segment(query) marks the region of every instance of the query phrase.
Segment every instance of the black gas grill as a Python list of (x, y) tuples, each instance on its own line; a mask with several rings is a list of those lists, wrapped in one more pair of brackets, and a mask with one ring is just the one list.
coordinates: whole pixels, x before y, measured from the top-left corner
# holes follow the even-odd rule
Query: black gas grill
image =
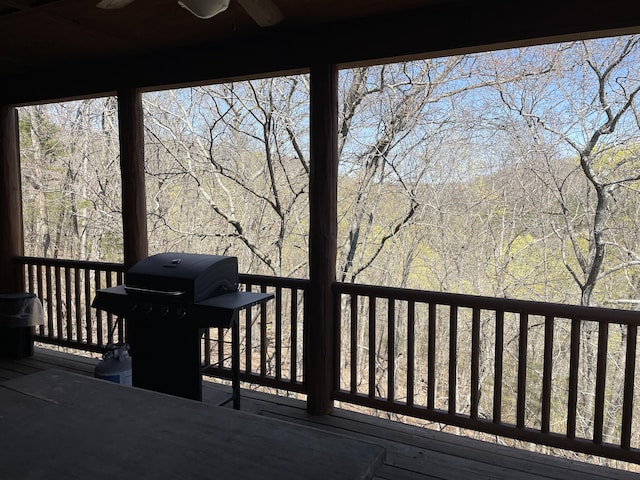
[(132, 361), (132, 382), (134, 386), (197, 400), (202, 400), (201, 347), (202, 336), (206, 328), (232, 328), (232, 366), (233, 402), (234, 408), (239, 409), (239, 342), (238, 311), (271, 299), (273, 294), (238, 291), (238, 270), (237, 257), (181, 253), (163, 253), (151, 256), (137, 263), (126, 272), (124, 285), (98, 290), (91, 306), (127, 319), (126, 337)]

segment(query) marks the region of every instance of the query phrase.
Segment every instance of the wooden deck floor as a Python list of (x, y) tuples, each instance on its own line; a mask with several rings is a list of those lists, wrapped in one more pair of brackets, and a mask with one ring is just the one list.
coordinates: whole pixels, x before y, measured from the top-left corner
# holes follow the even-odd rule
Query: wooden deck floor
[[(640, 474), (562, 459), (421, 428), (404, 425), (398, 423), (361, 414), (337, 409), (330, 415), (317, 417), (306, 414), (305, 402), (246, 390), (242, 390), (241, 409), (250, 412), (358, 438), (384, 446), (386, 450), (386, 461), (376, 472), (375, 480), (478, 479), (502, 479), (525, 480), (555, 479), (562, 480), (639, 480)], [(92, 376), (98, 359), (62, 353), (47, 349), (36, 348), (35, 356), (29, 358), (9, 361), (0, 360), (0, 382), (6, 380), (50, 368), (57, 368)], [(212, 408), (230, 408), (229, 404), (224, 407), (213, 407), (229, 396), (229, 388), (206, 381), (203, 387), (203, 401), (212, 404)]]

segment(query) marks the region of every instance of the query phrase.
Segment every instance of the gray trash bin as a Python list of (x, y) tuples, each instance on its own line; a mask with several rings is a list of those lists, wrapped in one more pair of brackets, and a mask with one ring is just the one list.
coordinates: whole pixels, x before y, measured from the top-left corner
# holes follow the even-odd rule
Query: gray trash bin
[(37, 296), (31, 293), (21, 292), (0, 294), (0, 359), (19, 359), (33, 355), (33, 335), (35, 326), (42, 325), (44, 321), (42, 304)]

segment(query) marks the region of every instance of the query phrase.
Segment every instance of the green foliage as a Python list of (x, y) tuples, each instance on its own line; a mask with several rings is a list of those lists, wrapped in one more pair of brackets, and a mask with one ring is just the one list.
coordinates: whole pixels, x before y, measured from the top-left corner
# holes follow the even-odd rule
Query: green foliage
[[(19, 115), (19, 122), (20, 149), (22, 161), (34, 161), (33, 154), (33, 147), (36, 143), (39, 149), (45, 157), (51, 160), (62, 157), (68, 153), (68, 147), (65, 143), (60, 141), (60, 136), (61, 132), (58, 126), (52, 121), (48, 121), (46, 113), (37, 107), (32, 107), (34, 111), (34, 115)], [(35, 134), (38, 138), (33, 138)]]

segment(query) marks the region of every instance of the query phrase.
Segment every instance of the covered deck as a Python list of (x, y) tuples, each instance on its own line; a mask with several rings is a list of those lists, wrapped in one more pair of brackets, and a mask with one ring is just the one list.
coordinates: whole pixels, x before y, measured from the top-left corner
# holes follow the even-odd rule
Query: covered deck
[[(241, 411), (382, 446), (385, 458), (374, 455), (362, 478), (393, 479), (632, 479), (637, 474), (450, 434), (458, 428), (540, 446), (540, 450), (555, 448), (640, 465), (637, 434), (632, 428), (638, 411), (636, 378), (638, 312), (564, 306), (337, 282), (335, 273), (337, 188), (337, 73), (340, 68), (544, 43), (640, 33), (640, 7), (636, 0), (588, 1), (560, 0), (515, 5), (487, 0), (320, 1), (274, 0), (286, 21), (264, 28), (245, 12), (245, 6), (264, 2), (233, 1), (227, 15), (214, 18), (215, 29), (191, 17), (177, 17), (174, 0), (138, 0), (121, 10), (101, 14), (93, 3), (78, 0), (14, 1), (0, 3), (0, 292), (33, 291), (45, 304), (45, 324), (35, 330), (36, 341), (49, 345), (28, 358), (0, 361), (0, 382), (22, 382), (21, 377), (52, 369), (66, 370), (89, 378), (114, 326), (117, 339), (126, 339), (126, 326), (89, 305), (97, 289), (120, 284), (127, 269), (148, 255), (144, 174), (143, 91), (292, 73), (310, 74), (309, 279), (297, 279), (241, 275), (244, 286), (274, 292), (276, 300), (253, 316), (242, 317), (245, 347), (241, 375), (244, 385)], [(118, 265), (80, 260), (24, 257), (18, 106), (103, 95), (117, 95), (121, 161), (124, 262)], [(392, 333), (399, 304), (406, 310), (404, 358), (414, 359), (418, 347), (414, 333), (420, 326), (415, 308), (421, 308), (430, 330), (443, 323), (455, 334), (464, 321), (472, 335), (468, 384), (458, 385), (458, 367), (461, 356), (453, 333), (441, 343), (448, 346), (447, 361), (437, 368), (435, 334), (423, 348), (429, 369), (420, 379), (407, 367), (403, 392), (396, 391), (394, 373), (380, 377), (373, 356), (366, 360), (368, 377), (359, 385), (355, 333), (358, 322), (386, 324)], [(599, 337), (594, 363), (593, 423), (586, 439), (577, 433), (578, 363), (580, 359), (580, 328), (587, 322)], [(615, 434), (608, 437), (604, 424), (611, 326), (625, 334), (615, 354), (622, 387)], [(492, 342), (491, 405), (479, 408), (480, 315), (487, 315), (495, 326)], [(559, 429), (550, 419), (555, 364), (561, 360), (569, 373), (566, 388), (566, 424)], [(529, 325), (535, 318), (540, 328), (544, 353), (539, 385), (528, 385), (527, 352)], [(211, 331), (205, 339), (207, 361), (219, 360), (220, 367), (206, 366), (208, 375), (230, 379), (224, 335)], [(449, 433), (408, 425), (343, 409), (346, 404), (445, 427)], [(267, 316), (278, 334), (285, 323), (297, 337), (291, 340), (287, 371), (279, 361), (285, 355), (281, 336), (267, 346)], [(196, 408), (214, 409), (229, 392), (219, 385), (205, 381), (204, 404)], [(519, 349), (503, 349), (504, 321), (517, 325)], [(554, 331), (563, 328), (566, 357), (554, 357)], [(248, 390), (248, 385), (272, 388), (305, 399), (299, 400)], [(26, 416), (23, 434), (47, 428), (47, 424)], [(389, 372), (403, 371), (403, 365), (394, 364), (394, 338), (389, 334)], [(539, 407), (532, 425), (526, 407), (532, 397)], [(505, 377), (514, 380), (508, 403), (502, 390)], [(57, 346), (79, 350), (83, 355), (62, 354), (51, 350)], [(278, 360), (270, 372), (265, 366), (272, 347)], [(508, 372), (507, 358), (518, 359), (518, 372)], [(257, 449), (245, 453), (254, 460), (270, 453)], [(372, 353), (376, 346), (373, 334), (363, 341)], [(14, 396), (7, 408), (21, 408), (21, 402)], [(45, 457), (47, 452), (32, 451), (28, 458)], [(448, 382), (444, 396), (435, 386)], [(56, 472), (45, 469), (42, 476), (52, 478)], [(359, 317), (357, 304), (369, 306)], [(341, 347), (349, 361), (341, 364)]]
[[(499, 479), (522, 480), (551, 479), (566, 480), (621, 480), (638, 478), (635, 473), (569, 460), (463, 437), (416, 426), (405, 425), (392, 421), (337, 408), (327, 415), (319, 416), (307, 414), (305, 401), (243, 389), (242, 411), (281, 422), (292, 423), (307, 429), (324, 432), (331, 438), (334, 434), (381, 447), (384, 453), (383, 458), (371, 457), (372, 477), (365, 471), (363, 478), (398, 480), (415, 480), (438, 479), (447, 480), (470, 479)], [(63, 353), (50, 348), (36, 347), (33, 358), (0, 361), (0, 383), (52, 369), (66, 371), (76, 375), (92, 377), (98, 360), (96, 354), (92, 357)], [(222, 407), (217, 405), (230, 393), (229, 387), (213, 382), (205, 382), (203, 389), (203, 403), (212, 409), (231, 409), (230, 405)], [(253, 463), (270, 454), (269, 446), (265, 445), (263, 449), (246, 452)], [(296, 460), (291, 459), (291, 466), (283, 465), (282, 469), (295, 468)], [(37, 451), (31, 458), (36, 462), (39, 456)], [(199, 403), (191, 400), (180, 399), (180, 402)], [(83, 478), (83, 471), (77, 471), (78, 478)]]

